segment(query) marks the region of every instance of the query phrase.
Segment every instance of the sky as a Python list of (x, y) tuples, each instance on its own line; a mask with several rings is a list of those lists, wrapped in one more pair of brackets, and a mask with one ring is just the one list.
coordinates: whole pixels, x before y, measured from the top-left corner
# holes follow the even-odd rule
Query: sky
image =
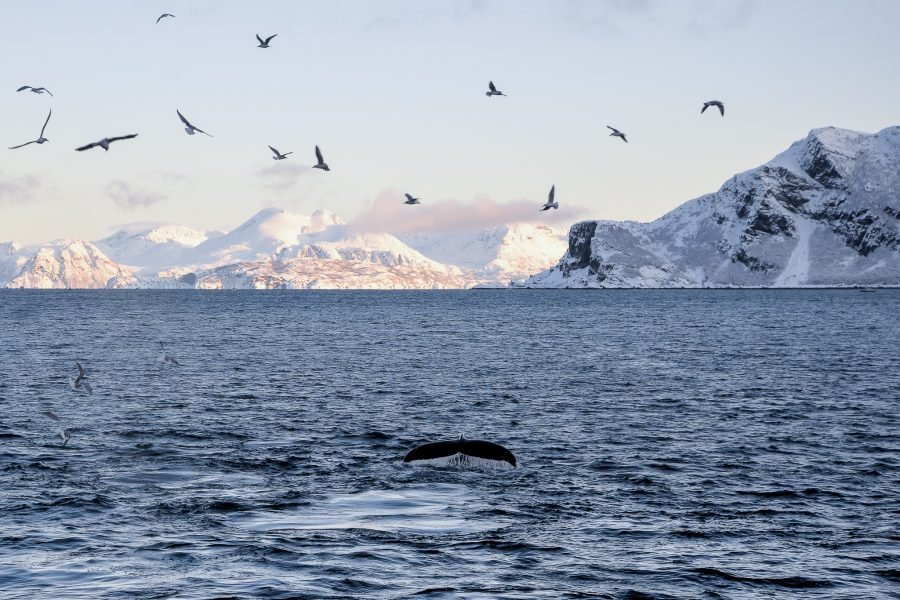
[[(0, 143), (8, 147), (36, 138), (50, 108), (54, 111), (45, 134), (50, 143), (3, 151), (0, 160), (0, 240), (31, 244), (61, 238), (101, 239), (119, 228), (170, 222), (220, 231), (232, 229), (263, 208), (275, 205), (303, 213), (326, 208), (348, 221), (368, 219), (381, 204), (408, 192), (442, 208), (431, 222), (416, 214), (396, 229), (440, 229), (452, 208), (470, 212), (470, 226), (526, 217), (529, 204), (535, 206), (534, 221), (561, 225), (585, 218), (650, 221), (690, 199), (715, 190), (732, 175), (764, 163), (815, 128), (833, 126), (872, 132), (900, 123), (900, 2), (893, 0), (329, 0), (206, 0), (0, 0), (4, 17), (0, 26)], [(105, 151), (74, 152), (74, 148), (104, 136), (139, 133)], [(185, 135), (175, 109), (214, 137)], [(727, 116), (698, 112), (704, 100), (724, 100)], [(560, 210), (537, 213), (553, 184)], [(318, 143), (332, 172), (310, 169)], [(55, 97), (14, 91), (24, 84), (48, 87)], [(627, 132), (629, 144), (608, 136), (607, 124)], [(275, 34), (270, 49), (259, 49), (254, 36)], [(489, 79), (509, 96), (485, 97)], [(275, 163), (267, 145), (294, 154)], [(177, 17), (154, 22), (165, 11)]]

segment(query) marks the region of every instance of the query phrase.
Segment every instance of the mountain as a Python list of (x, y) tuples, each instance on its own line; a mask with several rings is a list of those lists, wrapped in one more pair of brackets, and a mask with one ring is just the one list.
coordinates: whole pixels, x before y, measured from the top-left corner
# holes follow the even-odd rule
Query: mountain
[(517, 223), (472, 232), (411, 233), (399, 236), (401, 240), (431, 259), (473, 272), (475, 277), (485, 282), (502, 282), (526, 278), (537, 271), (556, 262), (567, 248), (565, 232), (541, 224)]
[(89, 242), (74, 240), (66, 240), (34, 247), (21, 248), (14, 244), (0, 244), (0, 278), (6, 288), (104, 288), (113, 280), (121, 282), (136, 281), (133, 272), (108, 258), (98, 247)]
[(108, 237), (96, 242), (96, 246), (104, 252), (108, 257), (117, 262), (142, 268), (175, 264), (181, 262), (191, 254), (190, 250), (202, 243), (222, 235), (217, 232), (211, 232), (178, 225), (165, 225), (144, 229), (121, 230)]
[(708, 287), (889, 286), (900, 286), (900, 127), (891, 127), (874, 135), (834, 128), (817, 129), (765, 165), (734, 176), (716, 192), (685, 203), (651, 223), (599, 221), (584, 221), (571, 226), (567, 251), (557, 265), (524, 281), (523, 287)]
[(70, 241), (25, 248), (13, 243), (0, 244), (0, 286), (13, 287), (209, 288), (391, 289), (467, 288), (476, 285), (507, 285), (512, 277), (522, 277), (552, 265), (565, 250), (565, 236), (541, 225), (511, 225), (483, 231), (413, 236), (402, 239), (388, 233), (360, 233), (328, 211), (318, 211), (308, 216), (268, 207), (228, 233), (212, 232), (174, 225), (124, 229), (96, 242)]

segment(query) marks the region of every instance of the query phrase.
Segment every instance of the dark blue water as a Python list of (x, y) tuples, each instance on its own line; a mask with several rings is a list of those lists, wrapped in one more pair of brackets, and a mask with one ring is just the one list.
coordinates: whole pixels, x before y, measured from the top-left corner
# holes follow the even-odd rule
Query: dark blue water
[[(0, 292), (0, 595), (5, 598), (243, 597), (482, 598), (897, 598), (900, 574), (900, 291), (849, 291), (368, 292)], [(404, 465), (400, 460), (413, 445), (460, 434), (500, 441), (518, 456), (519, 469), (438, 468)], [(96, 391), (91, 398), (68, 389), (74, 359), (82, 362)], [(182, 366), (160, 365), (156, 340), (164, 340)], [(72, 435), (64, 448), (56, 424), (40, 413), (57, 412)]]

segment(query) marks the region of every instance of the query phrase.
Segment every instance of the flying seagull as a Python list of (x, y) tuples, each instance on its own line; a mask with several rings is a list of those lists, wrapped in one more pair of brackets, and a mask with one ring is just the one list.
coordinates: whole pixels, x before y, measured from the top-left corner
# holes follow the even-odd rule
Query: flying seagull
[(52, 114), (52, 109), (51, 109), (46, 119), (41, 131), (39, 138), (35, 140), (27, 142), (23, 144), (8, 148), (11, 149), (15, 149), (23, 147), (33, 143), (42, 144), (49, 141), (48, 139), (44, 137), (44, 132)]
[(193, 135), (197, 132), (202, 133), (210, 137), (213, 137), (206, 132), (194, 126), (181, 114), (179, 110), (176, 111), (180, 119), (186, 127), (185, 128), (186, 134)]
[(59, 430), (60, 437), (62, 438), (63, 442), (63, 447), (65, 447), (70, 439), (70, 435), (67, 429), (61, 427)]
[(507, 95), (497, 89), (492, 81), (489, 81), (489, 89), (486, 93), (486, 96), (490, 97), (491, 96), (505, 96)]
[(47, 93), (52, 96), (54, 95), (47, 89), (43, 87), (35, 87), (24, 85), (19, 88), (15, 91), (20, 92), (25, 90), (29, 90), (34, 93), (39, 94)]
[(171, 364), (175, 366), (179, 366), (178, 361), (170, 354), (166, 350), (162, 341), (159, 342), (161, 353), (159, 359), (161, 363), (167, 364)]
[(274, 153), (273, 160), (282, 160), (286, 158), (289, 154), (292, 154), (292, 152), (287, 152), (283, 154), (273, 147), (269, 145), (270, 150)]
[(75, 363), (78, 369), (79, 373), (76, 378), (69, 377), (69, 382), (70, 388), (74, 391), (82, 390), (86, 391), (88, 395), (92, 395), (92, 388), (88, 382), (84, 381), (86, 374), (80, 363), (76, 361)]
[(259, 42), (258, 48), (269, 48), (269, 42), (278, 34), (274, 34), (263, 40), (257, 33), (256, 37)]
[(441, 441), (425, 444), (410, 451), (402, 461), (407, 463), (422, 460), (432, 460), (460, 455), (458, 462), (463, 465), (471, 462), (468, 457), (491, 461), (506, 462), (515, 467), (516, 460), (513, 454), (505, 448), (493, 442), (480, 440), (468, 440), (461, 434), (457, 440)]
[(723, 102), (716, 100), (704, 102), (703, 106), (701, 110), (701, 115), (711, 106), (717, 107), (724, 118), (724, 112), (725, 110)]
[(104, 138), (97, 142), (92, 143), (76, 148), (76, 151), (84, 151), (96, 147), (101, 147), (107, 152), (109, 148), (109, 145), (113, 142), (137, 137), (138, 134), (131, 134), (122, 136), (108, 138)]
[(163, 13), (165, 14), (160, 15), (157, 20), (156, 23), (158, 24), (162, 19), (166, 17), (170, 17), (174, 18), (175, 16), (174, 14), (168, 13)]
[(607, 125), (607, 128), (614, 132), (609, 135), (611, 136), (618, 137), (622, 139), (623, 141), (627, 143), (628, 141), (626, 137), (626, 134), (612, 127)]
[(329, 166), (324, 162), (322, 154), (319, 147), (315, 146), (315, 151), (318, 163), (312, 167), (317, 168), (326, 171), (330, 171)]
[(555, 193), (555, 185), (553, 185), (550, 190), (548, 200), (539, 211), (546, 211), (550, 209), (558, 209), (558, 203), (554, 201)]
[(411, 195), (408, 193), (405, 194), (406, 200), (403, 204), (412, 205), (421, 204), (420, 199), (421, 198), (416, 198)]

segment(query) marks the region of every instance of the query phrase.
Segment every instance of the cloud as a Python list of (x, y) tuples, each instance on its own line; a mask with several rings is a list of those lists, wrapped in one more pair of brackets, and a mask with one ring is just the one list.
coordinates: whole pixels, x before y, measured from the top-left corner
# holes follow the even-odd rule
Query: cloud
[(31, 174), (11, 177), (9, 178), (4, 177), (0, 173), (0, 206), (4, 205), (23, 204), (31, 202), (34, 198), (35, 193), (44, 186), (45, 180), (40, 176)]
[(421, 205), (409, 206), (403, 204), (403, 195), (394, 191), (385, 191), (378, 195), (370, 206), (348, 224), (356, 232), (385, 233), (465, 231), (477, 230), (519, 222), (538, 222), (554, 225), (570, 224), (586, 212), (583, 208), (563, 205), (562, 209), (543, 212), (538, 210), (543, 201), (519, 200), (501, 203), (479, 196), (468, 202), (449, 200), (433, 202), (423, 198)]
[(306, 175), (312, 172), (312, 168), (295, 162), (285, 161), (278, 161), (278, 164), (262, 169), (257, 172), (257, 176), (262, 180), (262, 186), (271, 191), (280, 192), (287, 192), (293, 190), (300, 183), (300, 179)]
[(106, 194), (111, 198), (116, 205), (125, 210), (130, 210), (140, 208), (146, 208), (165, 200), (167, 196), (157, 192), (135, 189), (132, 185), (120, 180), (116, 180), (107, 185), (105, 189)]

